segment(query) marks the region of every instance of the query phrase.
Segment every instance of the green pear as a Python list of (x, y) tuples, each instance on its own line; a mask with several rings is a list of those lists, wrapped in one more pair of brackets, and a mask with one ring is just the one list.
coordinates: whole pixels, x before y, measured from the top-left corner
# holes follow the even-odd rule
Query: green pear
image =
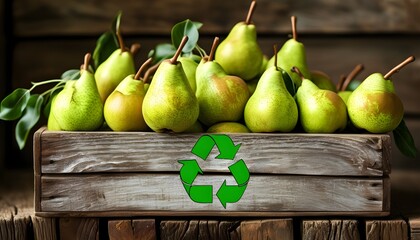
[(282, 70), (277, 65), (277, 58), (275, 58), (274, 66), (267, 69), (261, 77), (254, 93), (247, 102), (244, 113), (245, 125), (253, 132), (291, 132), (295, 127), (298, 120), (298, 111), (296, 103), (294, 99), (287, 90), (283, 77)]
[(196, 75), (197, 86), (196, 95), (199, 103), (200, 109), (199, 119), (204, 125), (209, 126), (219, 122), (232, 121), (239, 121), (243, 116), (243, 111), (250, 95), (248, 87), (244, 81), (239, 77), (227, 74), (219, 63), (213, 60), (214, 52), (218, 43), (218, 39), (216, 36), (210, 54), (208, 58), (203, 58), (197, 68)]
[(390, 77), (396, 72), (409, 63), (415, 61), (415, 59), (412, 55), (385, 75), (378, 73), (370, 74), (353, 92), (350, 96), (347, 102), (349, 116), (351, 121), (355, 127), (366, 130), (372, 133), (385, 133), (394, 130), (400, 123), (403, 118), (404, 110), (402, 102), (395, 92), (394, 85)]
[(134, 61), (133, 54), (125, 48), (121, 35), (118, 31), (117, 34), (119, 40), (120, 48), (116, 50), (103, 62), (99, 65), (95, 72), (95, 78), (99, 93), (101, 97), (102, 102), (105, 103), (106, 98), (110, 95), (122, 80), (129, 75), (135, 74), (135, 66)]
[(207, 129), (207, 133), (251, 133), (251, 131), (244, 125), (240, 123), (236, 122), (221, 122), (216, 124), (215, 124)]
[(352, 93), (353, 90), (348, 89), (348, 88), (353, 81), (354, 79), (364, 68), (363, 64), (359, 64), (355, 66), (355, 68), (346, 76), (348, 77), (341, 78), (337, 87), (338, 94), (343, 100), (347, 105), (347, 103), (348, 99)]
[(146, 93), (144, 83), (140, 77), (144, 71), (145, 68), (151, 63), (152, 59), (150, 57), (140, 68), (136, 75), (128, 75), (115, 89), (107, 98), (104, 107), (104, 116), (108, 126), (115, 131), (146, 131), (149, 129), (142, 115), (142, 103)]
[(182, 132), (185, 133), (201, 133), (205, 132), (205, 131), (202, 125), (199, 121), (196, 121), (193, 125), (184, 131)]
[(95, 83), (94, 75), (88, 70), (89, 63), (91, 55), (86, 53), (85, 62), (81, 71), (81, 77), (77, 80), (71, 80), (67, 81), (64, 87), (53, 99), (51, 107), (49, 125), (52, 129), (69, 131), (88, 130), (95, 130), (101, 127), (103, 123), (103, 105)]
[(336, 87), (331, 78), (329, 75), (322, 71), (316, 70), (312, 70), (311, 72), (310, 70), (311, 80), (311, 81), (321, 89), (329, 90), (332, 91), (336, 91)]
[(165, 132), (169, 131), (176, 132), (183, 132), (192, 126), (197, 120), (199, 113), (199, 107), (197, 99), (189, 84), (185, 73), (180, 62), (176, 61), (188, 39), (185, 35), (178, 49), (173, 58), (163, 61), (159, 66), (151, 82), (143, 102), (143, 116), (148, 126), (155, 132)]
[[(296, 20), (295, 16), (291, 16), (293, 38), (285, 42), (282, 47), (277, 53), (278, 61), (278, 66), (286, 71), (290, 76), (298, 88), (301, 84), (301, 78), (297, 75), (292, 73), (291, 69), (295, 66), (299, 68), (301, 72), (306, 79), (310, 79), (311, 77), (307, 64), (305, 47), (302, 42), (297, 41)], [(273, 56), (269, 61), (267, 65), (269, 67), (273, 66), (274, 58)]]
[(257, 37), (256, 26), (251, 23), (251, 17), (257, 1), (252, 1), (246, 21), (237, 23), (231, 30), (225, 40), (221, 42), (215, 54), (215, 59), (229, 75), (234, 75), (239, 77), (246, 81), (255, 78), (260, 72), (261, 66), (263, 62), (263, 54), (257, 41)]
[[(53, 131), (60, 131), (62, 130), (59, 125), (56, 119), (55, 118), (55, 117), (51, 110), (48, 116), (47, 126), (48, 130)], [(52, 102), (54, 102), (56, 97), (56, 95), (52, 98)]]
[(189, 83), (194, 93), (196, 90), (196, 69), (198, 65), (199, 64), (192, 59), (193, 58), (185, 57), (179, 57), (178, 61), (181, 62), (182, 67), (187, 77)]
[(298, 68), (294, 66), (293, 71), (302, 78), (302, 85), (297, 89), (296, 98), (299, 110), (300, 122), (305, 132), (312, 133), (331, 133), (342, 130), (347, 126), (347, 112), (346, 105), (342, 99), (335, 92), (318, 88), (311, 80), (305, 78)]

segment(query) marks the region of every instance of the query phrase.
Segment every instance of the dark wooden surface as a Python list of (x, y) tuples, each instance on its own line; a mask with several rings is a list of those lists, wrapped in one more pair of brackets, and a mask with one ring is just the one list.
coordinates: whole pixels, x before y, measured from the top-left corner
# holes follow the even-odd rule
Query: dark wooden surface
[(301, 224), (302, 234), (302, 239), (315, 239), (313, 240), (320, 239), (318, 240), (327, 239), (353, 240), (359, 240), (360, 238), (359, 222), (356, 220), (303, 220)]

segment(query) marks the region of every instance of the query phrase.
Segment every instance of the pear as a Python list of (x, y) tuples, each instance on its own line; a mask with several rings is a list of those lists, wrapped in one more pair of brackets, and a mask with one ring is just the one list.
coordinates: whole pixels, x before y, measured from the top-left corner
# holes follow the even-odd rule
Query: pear
[(332, 91), (336, 91), (336, 87), (332, 80), (330, 76), (324, 72), (319, 70), (312, 70), (311, 72), (310, 70), (311, 80), (311, 81), (321, 89), (329, 90)]
[(119, 42), (120, 48), (116, 50), (102, 63), (98, 67), (95, 72), (95, 78), (99, 93), (101, 97), (102, 102), (105, 103), (106, 98), (109, 96), (123, 79), (129, 75), (135, 74), (135, 66), (134, 61), (133, 54), (125, 48), (123, 40), (121, 35), (118, 30), (117, 34)]
[(128, 75), (107, 98), (104, 107), (104, 116), (108, 126), (114, 131), (146, 131), (149, 129), (142, 115), (142, 104), (146, 91), (141, 76), (147, 66), (153, 61), (150, 57), (140, 68), (136, 75)]
[(296, 103), (294, 99), (287, 90), (283, 77), (282, 70), (277, 65), (277, 56), (276, 58), (277, 49), (275, 48), (274, 54), (275, 58), (274, 65), (268, 68), (261, 77), (254, 93), (247, 102), (244, 113), (245, 125), (253, 132), (289, 132), (294, 129), (298, 120), (298, 111)]
[(189, 83), (194, 93), (196, 90), (196, 69), (198, 65), (199, 64), (192, 59), (193, 58), (185, 57), (179, 57), (178, 61), (181, 62), (182, 67), (187, 77)]
[(143, 101), (143, 116), (148, 126), (155, 132), (183, 132), (192, 126), (197, 120), (199, 113), (199, 107), (197, 99), (191, 88), (181, 64), (177, 59), (189, 38), (185, 35), (182, 41), (174, 56), (170, 59), (164, 60), (159, 66), (154, 75)]
[(363, 64), (359, 64), (355, 66), (355, 67), (350, 73), (347, 77), (341, 78), (338, 85), (337, 86), (337, 90), (338, 94), (344, 101), (347, 105), (347, 101), (349, 97), (352, 93), (352, 90), (348, 89), (348, 87), (350, 84), (354, 79), (364, 68)]
[[(277, 54), (278, 60), (278, 66), (286, 71), (290, 76), (298, 88), (301, 84), (301, 78), (297, 74), (293, 74), (291, 70), (293, 66), (298, 67), (303, 75), (307, 79), (311, 78), (310, 72), (308, 69), (306, 57), (306, 52), (303, 43), (297, 41), (296, 21), (296, 17), (292, 15), (291, 19), (293, 38), (285, 42), (282, 47)], [(269, 61), (267, 65), (269, 67), (273, 66), (274, 58), (273, 56)]]
[(251, 131), (244, 125), (240, 123), (236, 122), (221, 122), (214, 125), (207, 129), (207, 133), (251, 133)]
[(205, 132), (205, 131), (202, 124), (198, 121), (196, 121), (193, 125), (184, 131), (182, 132), (185, 133), (201, 133)]
[(214, 60), (214, 53), (220, 38), (215, 37), (212, 48), (209, 56), (202, 59), (197, 68), (196, 73), (197, 88), (196, 93), (200, 108), (199, 120), (207, 127), (219, 122), (232, 121), (239, 121), (243, 116), (243, 111), (250, 95), (248, 87), (244, 81), (239, 77), (227, 74), (219, 63)]
[(95, 83), (94, 75), (89, 70), (89, 63), (91, 56), (88, 52), (85, 56), (84, 64), (81, 70), (81, 77), (77, 80), (71, 80), (67, 81), (64, 87), (53, 99), (50, 112), (48, 126), (55, 130), (75, 131), (84, 130), (95, 130), (101, 127), (103, 123), (103, 105)]
[(297, 67), (293, 67), (293, 71), (302, 78), (302, 85), (297, 89), (296, 98), (299, 110), (300, 122), (305, 132), (312, 133), (331, 133), (342, 130), (347, 126), (347, 112), (346, 105), (342, 99), (335, 92), (318, 88), (312, 81), (304, 77)]
[(247, 17), (245, 22), (239, 22), (232, 28), (225, 40), (221, 42), (215, 54), (215, 59), (229, 75), (234, 75), (239, 77), (246, 81), (255, 78), (260, 72), (261, 66), (263, 63), (263, 54), (257, 41), (257, 37), (256, 26), (250, 21), (256, 5), (256, 1), (252, 1)]
[(403, 118), (404, 111), (403, 104), (395, 92), (393, 83), (390, 79), (391, 76), (409, 63), (415, 61), (415, 57), (411, 56), (384, 75), (380, 73), (374, 73), (367, 77), (353, 92), (350, 96), (347, 101), (349, 117), (354, 126), (360, 129), (364, 129), (372, 133), (385, 133), (394, 130), (399, 124)]

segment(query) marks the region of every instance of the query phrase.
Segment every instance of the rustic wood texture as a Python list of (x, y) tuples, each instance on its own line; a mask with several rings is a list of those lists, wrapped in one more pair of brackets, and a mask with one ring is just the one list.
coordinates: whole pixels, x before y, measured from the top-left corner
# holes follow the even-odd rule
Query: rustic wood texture
[(274, 239), (290, 240), (294, 240), (293, 231), (293, 219), (270, 219), (268, 220), (263, 220), (241, 221), (241, 234), (242, 240), (261, 240), (265, 239), (270, 240), (268, 239), (276, 240)]
[(240, 240), (241, 236), (239, 222), (232, 221), (200, 220), (192, 220), (188, 221), (176, 220), (163, 220), (160, 224), (160, 236), (162, 240), (177, 239), (191, 239), (210, 240), (214, 239), (223, 240)]
[(394, 220), (370, 220), (366, 221), (366, 240), (392, 240), (397, 239), (404, 240), (408, 239), (408, 230), (407, 221), (400, 219)]
[(410, 229), (410, 239), (413, 240), (420, 240), (420, 218), (417, 214), (417, 216), (413, 216), (409, 218), (408, 222)]
[(361, 238), (359, 233), (358, 222), (357, 220), (303, 220), (301, 224), (302, 228), (301, 232), (303, 240), (322, 240), (326, 239), (333, 240), (335, 239), (340, 240), (357, 240)]
[(57, 219), (55, 218), (47, 218), (34, 216), (33, 218), (32, 216), (32, 222), (34, 230), (34, 235), (35, 239), (53, 240), (57, 240), (59, 239), (58, 234), (57, 223)]
[[(173, 24), (187, 18), (204, 23), (202, 31), (206, 33), (227, 32), (237, 22), (244, 21), (251, 1), (207, 1), (203, 0), (195, 1), (170, 0), (160, 1), (137, 1), (131, 0), (120, 2), (108, 1), (100, 6), (95, 2), (87, 2), (64, 0), (59, 3), (49, 0), (39, 0), (35, 2), (27, 0), (19, 0), (14, 2), (13, 14), (17, 36), (71, 35), (77, 34), (90, 35), (108, 29), (112, 20), (118, 10), (123, 10), (123, 29), (126, 34), (160, 34), (169, 32)], [(420, 12), (419, 1), (400, 1), (396, 0), (360, 2), (318, 0), (284, 1), (266, 0), (268, 1), (259, 1), (253, 19), (261, 33), (290, 32), (290, 15), (297, 15), (299, 19), (299, 31), (304, 32), (338, 32), (342, 33), (379, 32), (420, 32), (420, 27), (418, 25)]]
[(153, 219), (134, 219), (132, 220), (114, 220), (108, 221), (108, 236), (110, 240), (157, 240), (156, 226), (155, 225), (157, 220)]
[(59, 218), (59, 231), (61, 240), (99, 240), (99, 218)]
[[(322, 134), (229, 134), (235, 144), (242, 144), (235, 158), (236, 160), (243, 159), (246, 163), (251, 173), (278, 174), (331, 175), (362, 176), (384, 176), (390, 171), (389, 160), (391, 142), (388, 135)], [(190, 151), (201, 135), (197, 134), (165, 134), (138, 132), (58, 132), (41, 130), (41, 170), (42, 174), (51, 173), (111, 172), (178, 172), (182, 165), (176, 160), (189, 159), (198, 159)], [(199, 162), (205, 172), (228, 172), (227, 162), (222, 160)], [(208, 159), (214, 159), (219, 153), (215, 146)]]
[[(45, 176), (41, 179), (40, 208), (37, 214), (47, 213), (51, 216), (62, 216), (69, 212), (81, 216), (88, 216), (100, 212), (110, 216), (145, 215), (170, 216), (174, 215), (245, 216), (294, 216), (310, 214), (315, 212), (319, 215), (370, 215), (374, 216), (387, 215), (389, 211), (384, 203), (389, 201), (389, 196), (383, 192), (387, 179), (379, 179), (369, 178), (365, 179), (349, 178), (335, 178), (311, 176), (268, 176), (252, 175), (247, 188), (240, 201), (232, 204), (228, 203), (225, 210), (215, 195), (212, 204), (204, 204), (196, 203), (190, 200), (181, 183), (179, 175), (171, 174), (127, 174), (84, 175), (66, 176)], [(199, 176), (193, 183), (199, 185), (212, 185), (214, 194), (225, 179), (228, 185), (235, 185), (236, 183), (232, 176), (226, 175)]]

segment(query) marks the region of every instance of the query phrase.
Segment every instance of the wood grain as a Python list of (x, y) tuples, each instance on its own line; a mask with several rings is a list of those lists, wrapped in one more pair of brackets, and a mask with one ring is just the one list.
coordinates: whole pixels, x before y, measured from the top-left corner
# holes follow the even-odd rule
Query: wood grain
[[(49, 0), (39, 0), (35, 2), (28, 0), (19, 0), (14, 2), (13, 14), (16, 34), (20, 36), (70, 35), (79, 34), (88, 35), (107, 30), (118, 10), (124, 11), (122, 26), (125, 34), (168, 34), (174, 24), (185, 19), (204, 22), (201, 33), (227, 32), (237, 22), (244, 21), (251, 1), (207, 1), (203, 0), (193, 1), (172, 0), (158, 1), (139, 1), (129, 0), (122, 2), (107, 1), (100, 5), (95, 2), (87, 2), (66, 0), (59, 3)], [(253, 17), (260, 33), (285, 32), (290, 32), (290, 16), (295, 15), (299, 17), (298, 26), (299, 32), (337, 32), (341, 33), (380, 32), (420, 32), (418, 24), (420, 10), (418, 1), (397, 1), (399, 0), (361, 2), (321, 0), (311, 1), (306, 0), (294, 1), (283, 1), (267, 0), (259, 2)]]
[[(283, 174), (370, 176), (380, 176), (385, 175), (390, 171), (389, 162), (390, 140), (389, 135), (337, 134), (229, 134), (235, 144), (242, 144), (235, 158), (236, 160), (243, 159), (246, 163), (251, 173)], [(41, 169), (42, 173), (118, 172), (178, 172), (182, 165), (176, 160), (191, 159), (198, 159), (190, 151), (201, 134), (164, 134), (140, 132), (123, 133), (113, 132), (61, 132), (43, 131), (41, 141)], [(227, 164), (232, 164), (228, 161), (216, 160), (199, 162), (203, 170), (209, 172), (228, 172)], [(214, 159), (219, 153), (215, 147), (208, 159)]]
[(410, 229), (410, 239), (413, 240), (420, 240), (420, 217), (418, 216), (413, 216), (409, 218), (408, 222)]
[(34, 235), (35, 239), (54, 240), (58, 240), (57, 226), (57, 222), (56, 218), (47, 218), (35, 216), (32, 218), (32, 222), (34, 229)]
[(99, 240), (99, 218), (58, 218), (59, 224), (58, 229), (59, 227), (60, 239), (63, 240), (82, 240), (86, 239), (91, 240)]
[(356, 240), (360, 239), (360, 235), (358, 227), (358, 220), (337, 220), (331, 219), (333, 220), (302, 220), (301, 224), (302, 226), (302, 239), (307, 240), (311, 239), (314, 240), (332, 239), (349, 240)]
[(140, 240), (156, 240), (157, 236), (155, 224), (155, 219), (132, 219), (128, 220), (112, 220), (108, 221), (108, 236), (110, 240), (135, 240), (133, 239)]
[(242, 240), (249, 240), (270, 239), (294, 240), (293, 233), (293, 219), (271, 219), (267, 220), (261, 220), (241, 221), (241, 232)]
[[(105, 215), (117, 216), (123, 212), (132, 215), (149, 215), (174, 216), (189, 215), (205, 215), (212, 216), (233, 215), (242, 216), (275, 215), (279, 216), (304, 215), (311, 212), (318, 212), (319, 215), (339, 214), (348, 215), (367, 215), (362, 212), (368, 212), (374, 215), (385, 215), (390, 212), (386, 208), (389, 195), (383, 194), (384, 188), (384, 179), (367, 178), (334, 178), (311, 176), (269, 176), (251, 175), (246, 191), (238, 203), (228, 203), (225, 210), (214, 195), (213, 204), (202, 204), (191, 201), (183, 188), (178, 174), (122, 174), (51, 176), (44, 176), (41, 180), (41, 208), (39, 212), (43, 212), (58, 216), (62, 213), (71, 212), (76, 213), (80, 216), (88, 216), (89, 212), (97, 213), (102, 211)], [(214, 194), (226, 178), (228, 186), (237, 184), (231, 175), (208, 175), (198, 177), (193, 183), (199, 185), (212, 185)]]
[(378, 239), (385, 240), (390, 240), (397, 239), (404, 240), (408, 239), (408, 230), (407, 221), (400, 219), (394, 220), (366, 220), (366, 240), (374, 240)]
[(230, 221), (204, 220), (192, 220), (188, 221), (176, 220), (163, 220), (160, 224), (160, 233), (161, 239), (191, 239), (210, 240), (214, 239), (223, 240), (240, 240), (240, 232), (238, 232), (238, 222)]

